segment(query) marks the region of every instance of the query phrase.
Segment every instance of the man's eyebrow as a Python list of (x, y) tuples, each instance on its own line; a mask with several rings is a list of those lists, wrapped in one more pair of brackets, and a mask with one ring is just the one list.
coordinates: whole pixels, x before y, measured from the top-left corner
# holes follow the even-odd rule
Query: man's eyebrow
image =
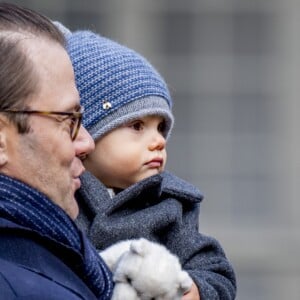
[(65, 109), (66, 112), (74, 112), (79, 111), (82, 106), (78, 103), (74, 105), (73, 105), (68, 108)]
[(78, 103), (79, 104), (75, 105), (75, 108), (74, 106), (73, 110), (78, 111), (80, 110), (82, 106)]

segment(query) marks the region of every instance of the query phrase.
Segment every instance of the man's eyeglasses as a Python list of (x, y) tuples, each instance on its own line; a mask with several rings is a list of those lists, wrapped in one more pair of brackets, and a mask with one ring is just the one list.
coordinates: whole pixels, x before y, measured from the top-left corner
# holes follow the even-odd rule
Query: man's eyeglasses
[[(79, 106), (77, 110), (73, 112), (50, 111), (28, 110), (13, 110), (15, 109), (7, 110), (0, 110), (0, 112), (18, 114), (34, 114), (38, 115), (51, 117), (55, 118), (55, 120), (59, 122), (63, 122), (67, 120), (70, 120), (70, 135), (73, 142), (76, 138), (78, 134), (81, 125), (82, 117), (84, 110), (83, 106)], [(54, 116), (63, 116), (59, 118)]]

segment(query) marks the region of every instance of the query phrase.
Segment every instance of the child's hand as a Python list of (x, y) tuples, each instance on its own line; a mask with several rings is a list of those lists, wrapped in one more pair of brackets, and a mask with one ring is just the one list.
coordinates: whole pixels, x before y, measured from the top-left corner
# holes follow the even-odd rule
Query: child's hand
[(182, 300), (201, 300), (200, 297), (198, 289), (195, 283), (193, 282), (191, 289), (187, 292), (186, 292), (182, 298)]

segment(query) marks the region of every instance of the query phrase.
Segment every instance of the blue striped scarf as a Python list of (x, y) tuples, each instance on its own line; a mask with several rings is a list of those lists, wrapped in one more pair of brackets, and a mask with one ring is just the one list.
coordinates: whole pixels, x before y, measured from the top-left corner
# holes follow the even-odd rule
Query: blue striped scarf
[(0, 174), (0, 216), (8, 219), (22, 226), (37, 232), (42, 235), (73, 249), (83, 257), (83, 271), (84, 275), (81, 277), (98, 298), (103, 300), (110, 299), (112, 293), (113, 285), (111, 277), (111, 273), (98, 254), (95, 249), (87, 239), (77, 228), (75, 224), (64, 211), (47, 198), (45, 195), (25, 184), (13, 178)]

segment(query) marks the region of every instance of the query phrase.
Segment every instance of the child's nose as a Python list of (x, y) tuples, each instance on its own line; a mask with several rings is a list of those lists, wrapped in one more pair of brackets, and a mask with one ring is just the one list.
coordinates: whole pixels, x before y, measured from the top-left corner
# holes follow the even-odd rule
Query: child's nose
[(153, 151), (154, 150), (163, 150), (165, 148), (166, 144), (166, 139), (160, 134), (162, 133), (156, 133), (152, 138), (151, 143), (149, 145), (149, 150)]

